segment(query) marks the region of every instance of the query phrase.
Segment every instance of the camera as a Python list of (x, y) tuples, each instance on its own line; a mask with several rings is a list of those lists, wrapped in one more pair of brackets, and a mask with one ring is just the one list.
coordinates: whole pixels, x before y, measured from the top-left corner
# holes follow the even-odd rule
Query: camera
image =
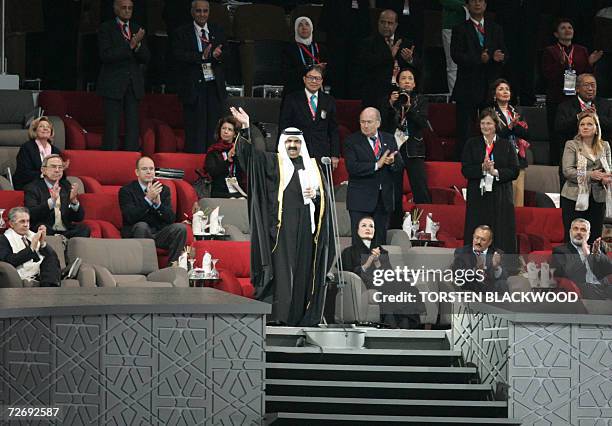
[(397, 101), (395, 102), (394, 107), (397, 108), (404, 106), (408, 104), (410, 100), (410, 92), (404, 89), (401, 89), (398, 85), (394, 84), (393, 83), (392, 90), (392, 91), (396, 91), (399, 92), (399, 96)]
[(410, 94), (408, 91), (401, 89), (399, 92), (398, 104), (403, 106), (404, 105), (408, 104), (408, 103), (410, 100)]

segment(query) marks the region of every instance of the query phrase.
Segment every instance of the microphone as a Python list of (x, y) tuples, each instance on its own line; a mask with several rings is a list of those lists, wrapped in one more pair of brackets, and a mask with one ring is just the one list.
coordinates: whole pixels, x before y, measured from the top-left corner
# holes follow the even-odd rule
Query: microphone
[(331, 163), (331, 158), (329, 157), (321, 157), (321, 163), (325, 165), (330, 165)]

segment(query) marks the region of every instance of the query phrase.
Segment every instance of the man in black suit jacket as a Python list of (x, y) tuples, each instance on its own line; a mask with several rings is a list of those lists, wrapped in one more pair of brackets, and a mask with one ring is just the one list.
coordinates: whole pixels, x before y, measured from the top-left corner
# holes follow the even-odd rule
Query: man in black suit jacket
[(336, 168), (340, 157), (340, 152), (338, 128), (336, 120), (336, 106), (335, 99), (321, 90), (323, 82), (323, 72), (320, 67), (315, 66), (306, 72), (303, 78), (305, 87), (304, 91), (297, 91), (286, 96), (280, 112), (279, 129), (293, 127), (301, 129), (311, 158), (331, 157), (334, 169)]
[(580, 112), (588, 110), (597, 114), (600, 122), (602, 137), (607, 140), (612, 136), (612, 103), (604, 98), (597, 97), (597, 83), (595, 77), (591, 74), (585, 73), (578, 76), (576, 88), (577, 95), (559, 105), (555, 118), (555, 131), (560, 141), (561, 153), (562, 154), (566, 141), (573, 139), (578, 132), (577, 117)]
[(141, 66), (149, 61), (150, 53), (144, 40), (145, 32), (143, 28), (131, 19), (133, 8), (132, 0), (114, 0), (114, 9), (117, 18), (104, 22), (101, 26), (98, 33), (98, 43), (100, 59), (102, 64), (97, 85), (97, 93), (104, 98), (104, 111), (105, 125), (102, 149), (109, 150), (117, 150), (119, 146), (119, 133), (122, 110), (125, 115), (125, 130), (126, 134), (123, 148), (128, 151), (137, 151), (139, 147), (139, 128), (138, 105), (139, 101), (144, 95), (144, 78)]
[(174, 35), (173, 55), (176, 62), (178, 73), (177, 89), (179, 98), (183, 105), (183, 112), (185, 128), (185, 151), (193, 153), (204, 153), (209, 146), (217, 142), (214, 138), (215, 128), (224, 108), (224, 104), (226, 97), (225, 80), (222, 59), (222, 47), (225, 42), (225, 36), (222, 28), (207, 22), (210, 8), (208, 1), (198, 0), (192, 3), (191, 13), (193, 18), (192, 22), (177, 29)]
[[(476, 292), (487, 291), (508, 291), (507, 281), (508, 275), (505, 269), (502, 265), (502, 251), (492, 246), (493, 236), (493, 231), (488, 225), (482, 225), (475, 228), (471, 245), (466, 245), (455, 250), (453, 263), (451, 267), (457, 276), (457, 271), (462, 271), (466, 280), (461, 286), (457, 279), (455, 284), (460, 286), (464, 289)], [(475, 272), (473, 280), (468, 280), (465, 274), (467, 270)]]
[(37, 230), (41, 224), (46, 226), (48, 235), (62, 234), (67, 238), (78, 237), (89, 237), (90, 231), (86, 225), (77, 222), (84, 220), (84, 210), (78, 201), (77, 192), (77, 185), (62, 179), (63, 175), (64, 164), (61, 157), (56, 154), (48, 155), (43, 161), (41, 169), (43, 177), (32, 182), (24, 188), (24, 194), (25, 206), (30, 210), (31, 230)]
[(0, 261), (8, 263), (15, 267), (21, 279), (29, 281), (35, 280), (39, 281), (41, 287), (54, 287), (59, 286), (61, 275), (60, 263), (57, 254), (45, 241), (46, 233), (46, 227), (42, 225), (34, 232), (30, 231), (30, 218), (28, 209), (24, 207), (13, 207), (8, 214), (10, 228), (0, 237)]
[(581, 290), (583, 299), (612, 299), (612, 288), (607, 277), (612, 273), (612, 263), (601, 246), (601, 238), (596, 239), (591, 249), (587, 243), (590, 236), (590, 224), (586, 219), (579, 218), (572, 221), (570, 228), (570, 242), (564, 245), (554, 247), (552, 259), (551, 268), (555, 268), (555, 276), (571, 279)]
[(176, 261), (184, 249), (187, 239), (187, 230), (185, 225), (181, 223), (175, 223), (175, 214), (171, 206), (171, 197), (169, 188), (160, 182), (155, 180), (155, 166), (153, 160), (148, 157), (142, 157), (137, 161), (135, 173), (138, 179), (120, 188), (119, 194), (119, 202), (123, 220), (123, 226), (121, 233), (123, 238), (147, 238), (154, 239), (156, 247), (167, 249), (169, 253), (169, 262)]
[(456, 103), (457, 148), (456, 155), (460, 160), (464, 145), (469, 136), (471, 126), (476, 119), (477, 108), (485, 103), (488, 89), (491, 83), (501, 76), (502, 66), (507, 57), (502, 28), (490, 19), (485, 20), (486, 0), (465, 0), (470, 15), (469, 19), (453, 28), (450, 50), (452, 59), (457, 65), (457, 77), (453, 92), (453, 97)]
[(402, 172), (404, 165), (400, 155), (396, 155), (398, 150), (394, 137), (390, 134), (378, 131), (381, 123), (380, 113), (377, 109), (369, 107), (363, 110), (360, 116), (360, 125), (361, 131), (351, 135), (346, 139), (344, 156), (349, 177), (346, 203), (351, 219), (351, 226), (353, 245), (359, 241), (356, 230), (359, 222), (364, 216), (374, 217), (376, 233), (374, 239), (376, 245), (386, 244), (386, 236), (390, 213), (394, 209), (395, 199), (395, 192), (394, 185), (397, 180), (394, 174)]
[(373, 106), (378, 106), (381, 98), (387, 95), (391, 86), (395, 61), (401, 69), (409, 65), (415, 66), (415, 48), (413, 40), (401, 37), (396, 34), (398, 23), (398, 16), (394, 11), (389, 9), (381, 12), (378, 21), (378, 32), (365, 40), (360, 57), (360, 61), (363, 74), (363, 86), (362, 101), (364, 107)]

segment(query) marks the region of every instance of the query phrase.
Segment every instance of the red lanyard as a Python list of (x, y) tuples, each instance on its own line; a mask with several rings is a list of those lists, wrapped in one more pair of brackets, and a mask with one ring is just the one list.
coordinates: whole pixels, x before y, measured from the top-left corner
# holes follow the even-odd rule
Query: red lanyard
[(569, 54), (566, 53), (564, 46), (559, 43), (558, 43), (561, 53), (566, 59), (570, 69), (573, 68), (573, 62), (574, 48), (573, 44), (572, 46)]
[[(301, 51), (305, 52), (313, 61), (313, 63), (320, 64), (320, 60), (316, 57), (319, 51), (318, 45), (317, 43), (313, 43), (313, 48), (314, 46), (313, 52), (306, 48), (304, 44), (300, 43), (298, 43), (299, 48), (300, 47)], [(305, 60), (302, 52), (301, 54), (303, 63), (305, 64)]]
[(492, 152), (494, 148), (495, 142), (491, 143), (490, 145), (485, 142), (486, 150), (486, 156), (490, 158), (488, 159), (491, 159)]
[(479, 22), (480, 23), (474, 23), (476, 22), (472, 21), (473, 26), (475, 27), (478, 32), (484, 36), (485, 34), (485, 30), (483, 25)]

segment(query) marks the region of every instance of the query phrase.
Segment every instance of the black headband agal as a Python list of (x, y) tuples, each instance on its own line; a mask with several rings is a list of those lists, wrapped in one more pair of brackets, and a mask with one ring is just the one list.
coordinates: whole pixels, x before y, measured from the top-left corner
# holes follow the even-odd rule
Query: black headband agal
[(296, 130), (298, 129), (294, 130), (284, 130), (282, 134), (288, 136), (302, 136), (303, 134), (304, 133), (300, 130)]

